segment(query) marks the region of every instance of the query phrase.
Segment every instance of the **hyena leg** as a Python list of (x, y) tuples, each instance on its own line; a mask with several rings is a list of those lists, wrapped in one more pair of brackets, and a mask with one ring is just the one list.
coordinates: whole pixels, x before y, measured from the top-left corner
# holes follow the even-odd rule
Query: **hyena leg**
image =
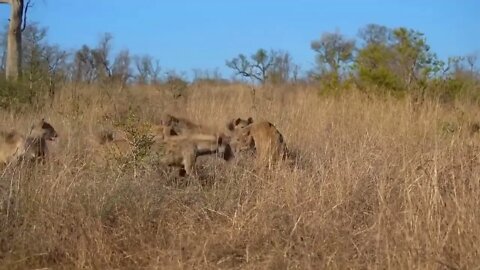
[(196, 152), (194, 151), (186, 151), (188, 152), (184, 152), (184, 156), (183, 163), (186, 174), (190, 176), (194, 176), (196, 173), (195, 167), (196, 161)]

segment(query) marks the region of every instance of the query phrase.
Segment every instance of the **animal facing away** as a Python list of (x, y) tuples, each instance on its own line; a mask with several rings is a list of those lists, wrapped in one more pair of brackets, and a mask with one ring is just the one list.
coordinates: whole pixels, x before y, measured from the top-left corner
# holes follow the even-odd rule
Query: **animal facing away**
[(15, 130), (13, 130), (8, 132), (0, 131), (0, 164), (5, 165), (17, 159), (25, 153), (25, 137), (19, 133)]
[(255, 149), (256, 160), (260, 164), (268, 164), (269, 166), (273, 163), (285, 157), (287, 150), (283, 136), (273, 124), (267, 121), (259, 121), (261, 122), (256, 122), (235, 130), (231, 143), (236, 153), (243, 151)]
[(58, 136), (58, 134), (52, 125), (51, 125), (42, 119), (42, 120), (34, 124), (31, 129), (30, 134), (26, 137), (15, 130), (8, 132), (0, 132), (0, 163), (8, 163), (19, 158), (25, 158), (30, 160), (38, 158), (44, 159), (48, 153), (47, 141), (55, 141)]
[(186, 174), (191, 176), (195, 174), (195, 167), (196, 161), (199, 156), (216, 154), (225, 160), (228, 161), (232, 159), (234, 155), (229, 143), (229, 138), (223, 134), (208, 135), (206, 134), (191, 134), (193, 135), (180, 136), (176, 136), (168, 138), (162, 143), (153, 145), (152, 147), (154, 152), (163, 152), (160, 156), (159, 163), (169, 166), (181, 167), (180, 176)]

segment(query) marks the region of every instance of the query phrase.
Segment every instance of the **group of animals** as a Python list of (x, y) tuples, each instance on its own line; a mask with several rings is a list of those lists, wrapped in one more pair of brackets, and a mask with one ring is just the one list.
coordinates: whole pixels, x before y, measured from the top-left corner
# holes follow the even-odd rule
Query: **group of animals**
[[(156, 124), (150, 130), (153, 135), (153, 143), (149, 150), (155, 152), (161, 152), (160, 161), (163, 165), (178, 167), (180, 176), (186, 174), (191, 176), (196, 174), (196, 161), (199, 156), (208, 155), (214, 155), (219, 156), (228, 161), (240, 153), (250, 151), (254, 153), (257, 164), (261, 166), (273, 164), (286, 156), (287, 150), (283, 136), (273, 124), (268, 121), (254, 121), (251, 117), (247, 119), (237, 118), (227, 122), (223, 130), (217, 130), (191, 121), (185, 118), (178, 117), (165, 113)], [(7, 131), (0, 131), (0, 164), (7, 164), (22, 159), (39, 159), (44, 160), (48, 152), (47, 141), (53, 141), (59, 136), (53, 126), (42, 119), (41, 121), (33, 125), (29, 134), (23, 135), (15, 130)], [(133, 149), (131, 143), (126, 137), (111, 131), (106, 131), (98, 134), (97, 141), (103, 147), (115, 148), (124, 154)]]

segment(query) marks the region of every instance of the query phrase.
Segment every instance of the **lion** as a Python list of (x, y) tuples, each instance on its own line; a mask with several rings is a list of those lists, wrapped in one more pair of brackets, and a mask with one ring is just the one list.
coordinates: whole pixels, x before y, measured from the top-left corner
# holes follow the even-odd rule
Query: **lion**
[(248, 150), (255, 150), (256, 159), (259, 164), (268, 164), (269, 166), (273, 163), (285, 158), (286, 157), (287, 149), (283, 136), (273, 124), (267, 121), (261, 121), (252, 123), (244, 127), (236, 129), (232, 137), (231, 145), (234, 149), (234, 152), (237, 153)]
[(229, 137), (221, 133), (218, 134), (211, 135), (205, 134), (194, 134), (190, 135), (174, 136), (167, 139), (162, 143), (153, 145), (153, 151), (158, 153), (161, 152), (160, 156), (159, 163), (169, 166), (180, 167), (179, 174), (182, 176), (187, 175), (192, 176), (196, 174), (195, 166), (196, 160), (199, 156), (217, 154), (226, 161), (230, 161), (234, 156), (233, 152), (229, 143)]
[(48, 148), (47, 141), (55, 141), (58, 136), (57, 132), (52, 125), (47, 122), (42, 118), (39, 122), (33, 124), (29, 134), (25, 136), (14, 130), (8, 132), (0, 131), (0, 163), (6, 164), (11, 162), (20, 158), (24, 158), (28, 160), (40, 159), (44, 160), (48, 152)]

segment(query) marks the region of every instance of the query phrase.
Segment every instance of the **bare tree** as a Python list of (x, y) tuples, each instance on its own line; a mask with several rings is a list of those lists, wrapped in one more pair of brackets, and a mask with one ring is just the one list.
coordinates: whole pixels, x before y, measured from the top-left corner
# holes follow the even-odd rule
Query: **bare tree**
[(214, 70), (204, 69), (198, 69), (198, 68), (192, 70), (193, 74), (193, 81), (196, 82), (205, 82), (209, 81), (210, 82), (214, 82), (214, 81), (218, 82), (222, 81), (222, 76), (218, 68), (212, 69)]
[(1, 57), (1, 68), (2, 72), (5, 72), (6, 64), (7, 49), (8, 39), (8, 31), (9, 27), (7, 23), (6, 25), (5, 23), (3, 31), (1, 34), (1, 38), (0, 43), (2, 56)]
[(81, 81), (89, 83), (96, 81), (103, 81), (111, 79), (112, 75), (112, 67), (110, 64), (110, 59), (111, 43), (112, 37), (109, 33), (105, 33), (101, 38), (96, 48), (92, 49), (86, 45), (83, 45), (75, 54), (73, 66), (74, 66), (73, 75), (75, 81)]
[(159, 76), (160, 76), (161, 68), (158, 60), (154, 60), (150, 55), (146, 55), (139, 57), (135, 57), (135, 65), (137, 72), (136, 79), (138, 83), (145, 84), (154, 83), (158, 83), (160, 79)]
[(48, 65), (44, 58), (44, 51), (46, 48), (45, 40), (47, 33), (47, 28), (39, 27), (37, 23), (33, 23), (24, 28), (22, 35), (22, 69), (23, 76), (29, 83), (29, 88), (33, 96), (34, 88), (39, 91), (37, 83), (42, 83), (48, 72)]
[(112, 75), (113, 79), (120, 82), (122, 86), (126, 84), (128, 80), (132, 77), (131, 64), (131, 59), (130, 54), (128, 50), (122, 50), (115, 58), (112, 68)]
[(43, 51), (43, 59), (44, 59), (48, 69), (48, 92), (52, 102), (56, 92), (56, 86), (58, 79), (59, 71), (62, 67), (66, 69), (66, 62), (68, 55), (66, 51), (62, 50), (57, 46), (46, 46)]
[(92, 57), (91, 50), (87, 45), (83, 45), (81, 49), (76, 52), (74, 58), (74, 64), (73, 79), (78, 82), (85, 82), (90, 83), (95, 80), (95, 63)]
[(170, 92), (174, 100), (180, 98), (185, 95), (186, 91), (188, 87), (188, 83), (186, 79), (185, 78), (185, 74), (176, 74), (178, 73), (173, 70), (171, 70), (166, 72), (166, 74), (165, 85)]
[(471, 73), (473, 74), (474, 73), (476, 64), (478, 59), (478, 55), (473, 53), (468, 55), (465, 58), (468, 65)]
[(96, 72), (96, 79), (103, 80), (111, 77), (112, 73), (109, 60), (109, 57), (111, 49), (111, 43), (113, 36), (109, 33), (105, 33), (100, 39), (97, 47), (93, 50), (91, 52)]
[[(22, 48), (22, 37), (21, 33), (26, 24), (26, 15), (28, 8), (32, 6), (30, 0), (27, 1), (26, 5), (24, 5), (24, 0), (0, 0), (0, 4), (10, 4), (11, 9), (9, 26), (7, 42), (6, 67), (6, 78), (8, 79), (17, 80), (21, 74)], [(22, 27), (22, 18), (23, 20), (23, 29)]]
[(267, 81), (269, 73), (276, 58), (276, 54), (273, 50), (270, 53), (263, 49), (260, 49), (248, 59), (245, 55), (241, 54), (229, 61), (225, 61), (227, 66), (235, 71), (236, 75), (240, 75), (248, 78), (257, 80), (263, 84)]
[(275, 84), (279, 84), (287, 82), (297, 75), (294, 73), (298, 72), (296, 65), (294, 64), (291, 55), (287, 52), (279, 51), (275, 53), (275, 57), (270, 71), (269, 72), (269, 81)]

